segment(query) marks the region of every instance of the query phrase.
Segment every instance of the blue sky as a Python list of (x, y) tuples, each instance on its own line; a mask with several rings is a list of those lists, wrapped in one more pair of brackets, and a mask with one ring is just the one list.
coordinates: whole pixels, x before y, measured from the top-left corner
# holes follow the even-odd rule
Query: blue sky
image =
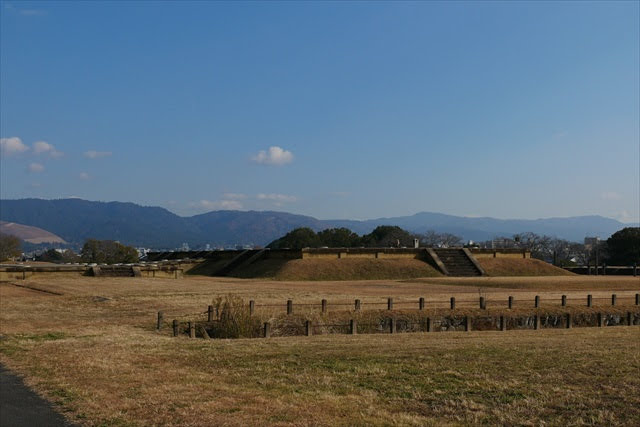
[(1, 198), (32, 197), (130, 201), (146, 205), (160, 205), (184, 216), (216, 209), (281, 210), (324, 218), (371, 218), (431, 211), (458, 215), (527, 218), (598, 214), (629, 222), (639, 220), (640, 167), (639, 2), (391, 2), (217, 3), (197, 2), (1, 2), (0, 66)]

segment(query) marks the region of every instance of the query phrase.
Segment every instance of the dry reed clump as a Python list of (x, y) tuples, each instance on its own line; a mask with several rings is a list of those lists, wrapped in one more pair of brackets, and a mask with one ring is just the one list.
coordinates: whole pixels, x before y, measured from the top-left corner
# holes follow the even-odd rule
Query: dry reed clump
[(242, 298), (231, 294), (224, 297), (219, 297), (213, 300), (213, 304), (219, 315), (218, 320), (209, 325), (209, 330), (207, 331), (212, 338), (231, 338), (254, 337), (259, 336), (261, 323), (259, 318), (251, 315), (247, 306)]

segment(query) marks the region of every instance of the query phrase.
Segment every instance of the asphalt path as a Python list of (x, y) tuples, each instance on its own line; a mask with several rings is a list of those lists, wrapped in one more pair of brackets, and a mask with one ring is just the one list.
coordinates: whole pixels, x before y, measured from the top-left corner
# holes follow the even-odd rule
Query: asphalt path
[(75, 425), (65, 420), (63, 416), (53, 410), (52, 405), (27, 387), (21, 379), (0, 365), (0, 427), (71, 427)]

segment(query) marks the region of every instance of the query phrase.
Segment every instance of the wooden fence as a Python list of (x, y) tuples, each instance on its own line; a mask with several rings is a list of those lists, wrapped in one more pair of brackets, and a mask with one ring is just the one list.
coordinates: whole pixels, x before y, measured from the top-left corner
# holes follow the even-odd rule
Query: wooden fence
[[(404, 329), (427, 332), (433, 332), (436, 325), (448, 325), (445, 330), (459, 330), (470, 331), (474, 322), (491, 324), (497, 330), (506, 331), (511, 323), (517, 326), (510, 329), (523, 329), (517, 325), (524, 322), (533, 330), (542, 329), (545, 318), (548, 327), (550, 315), (554, 319), (552, 327), (562, 324), (568, 329), (576, 324), (572, 313), (519, 315), (506, 313), (495, 315), (456, 315), (456, 310), (463, 306), (486, 310), (489, 305), (486, 297), (481, 296), (476, 300), (457, 300), (451, 296), (448, 301), (427, 300), (422, 297), (415, 301), (396, 301), (389, 297), (386, 302), (365, 302), (356, 298), (353, 303), (329, 302), (323, 298), (320, 303), (302, 303), (294, 304), (294, 300), (287, 300), (285, 304), (256, 304), (254, 300), (250, 300), (247, 309), (252, 317), (258, 308), (281, 309), (288, 315), (293, 315), (296, 307), (300, 307), (313, 310), (319, 308), (322, 314), (329, 313), (329, 307), (346, 308), (354, 313), (364, 311), (363, 306), (368, 307), (372, 310), (384, 311), (385, 307), (391, 313), (401, 307), (405, 310), (418, 310), (418, 313), (429, 308), (436, 309), (445, 305), (452, 312), (447, 315), (421, 317), (420, 322), (411, 322), (390, 316), (381, 323), (369, 324), (358, 323), (357, 319), (350, 319), (348, 323), (331, 324), (323, 323), (315, 325), (308, 319), (304, 324), (304, 335), (314, 335), (314, 328), (323, 328), (344, 329), (343, 333), (357, 334), (359, 329), (375, 328), (379, 331), (387, 328), (389, 333), (397, 333), (399, 321)], [(629, 300), (630, 305), (640, 306), (640, 292), (632, 296), (618, 298), (617, 293), (607, 297), (595, 298), (590, 294), (583, 298), (572, 298), (562, 295), (560, 299), (542, 298), (536, 296), (531, 300), (517, 300), (511, 295), (505, 300), (491, 300), (491, 307), (512, 309), (517, 308), (546, 308), (574, 306), (592, 308), (597, 305), (593, 301), (600, 301), (599, 307), (616, 307), (623, 300)], [(165, 314), (161, 310), (157, 314), (157, 330), (161, 330), (166, 324), (172, 327), (174, 336), (180, 335), (181, 325), (187, 324), (186, 330), (191, 338), (195, 338), (197, 328), (203, 337), (210, 338), (205, 325), (219, 320), (220, 314), (216, 307), (209, 305), (206, 311), (195, 313), (175, 316), (171, 323), (165, 322)], [(621, 322), (619, 313), (609, 313), (605, 310), (595, 313), (597, 326), (601, 327), (613, 324), (624, 324), (625, 318)], [(626, 311), (626, 324), (630, 326), (640, 322), (640, 312)], [(261, 336), (267, 338), (272, 335), (271, 323), (266, 322), (262, 326)], [(190, 318), (184, 322), (178, 319)]]

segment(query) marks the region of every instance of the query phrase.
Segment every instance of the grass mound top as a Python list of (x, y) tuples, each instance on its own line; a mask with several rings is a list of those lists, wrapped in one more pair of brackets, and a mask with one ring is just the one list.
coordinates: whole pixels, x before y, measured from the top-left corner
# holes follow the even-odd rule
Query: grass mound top
[(269, 260), (259, 261), (241, 270), (232, 272), (233, 277), (250, 278), (271, 278), (284, 281), (301, 280), (360, 280), (405, 279), (421, 277), (434, 277), (442, 275), (430, 265), (423, 261), (416, 259), (298, 259), (294, 260)]
[(573, 273), (540, 260), (534, 259), (500, 258), (477, 258), (478, 262), (489, 276), (568, 276), (573, 275)]

